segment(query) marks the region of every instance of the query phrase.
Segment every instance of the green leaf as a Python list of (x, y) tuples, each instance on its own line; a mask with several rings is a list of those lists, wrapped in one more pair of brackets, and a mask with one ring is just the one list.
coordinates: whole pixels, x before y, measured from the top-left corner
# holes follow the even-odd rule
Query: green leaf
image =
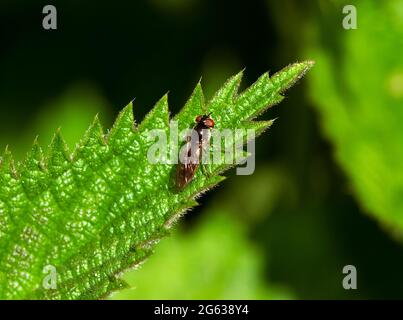
[[(147, 263), (146, 267), (126, 273), (123, 278), (129, 284), (128, 288), (113, 294), (110, 299), (288, 299), (294, 297), (289, 291), (269, 283), (265, 283), (263, 266), (263, 252), (248, 241), (245, 226), (226, 210), (213, 208), (203, 213), (202, 221), (198, 223), (195, 229), (188, 232), (180, 232), (162, 241), (158, 248), (158, 253), (152, 256)], [(169, 272), (161, 272), (161, 265)]]
[[(388, 1), (384, 2), (370, 0), (356, 3), (358, 18), (358, 28), (354, 30), (343, 30), (338, 33), (337, 43), (320, 41), (325, 38), (319, 33), (312, 38), (307, 54), (316, 58), (318, 68), (311, 79), (310, 93), (320, 114), (324, 131), (335, 147), (335, 156), (347, 175), (353, 191), (362, 208), (381, 222), (385, 226), (401, 238), (403, 237), (403, 100), (403, 26), (402, 21), (403, 3), (399, 1)], [(335, 6), (325, 12), (336, 12)], [(338, 14), (332, 19), (335, 21), (340, 18)], [(325, 29), (318, 25), (317, 30)], [(371, 49), (367, 47), (371, 42)]]
[[(24, 163), (16, 166), (8, 149), (1, 158), (0, 177), (0, 298), (7, 299), (39, 298), (44, 299), (90, 299), (102, 297), (125, 285), (118, 276), (125, 270), (141, 263), (151, 254), (155, 243), (168, 234), (173, 223), (188, 209), (197, 204), (195, 198), (221, 181), (224, 177), (214, 174), (207, 178), (199, 170), (191, 183), (181, 192), (173, 191), (171, 175), (176, 166), (169, 164), (151, 164), (147, 158), (147, 152), (153, 143), (148, 137), (150, 130), (159, 128), (170, 134), (167, 96), (164, 96), (137, 127), (134, 122), (131, 103), (122, 110), (109, 133), (105, 135), (97, 117), (75, 149), (70, 153), (58, 129), (48, 149), (44, 153), (36, 141)], [(271, 78), (266, 73), (250, 88), (238, 96), (237, 91), (242, 73), (230, 79), (209, 103), (205, 106), (200, 83), (183, 109), (175, 118), (184, 129), (193, 126), (195, 116), (207, 110), (213, 111), (216, 128), (255, 128), (260, 134), (271, 122), (249, 122), (259, 113), (282, 99), (281, 93), (297, 80), (313, 65), (309, 61), (291, 65)], [(56, 288), (46, 287), (50, 280), (49, 265), (56, 273)], [(226, 164), (220, 171), (230, 167)]]

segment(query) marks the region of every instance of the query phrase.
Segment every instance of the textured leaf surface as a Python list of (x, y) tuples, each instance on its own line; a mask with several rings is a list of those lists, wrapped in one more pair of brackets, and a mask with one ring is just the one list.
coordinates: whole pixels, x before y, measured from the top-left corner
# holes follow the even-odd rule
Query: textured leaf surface
[[(75, 150), (69, 151), (58, 131), (45, 153), (36, 141), (23, 164), (15, 164), (10, 151), (6, 150), (1, 158), (0, 173), (0, 298), (24, 298), (85, 299), (100, 298), (112, 291), (123, 287), (125, 283), (118, 278), (121, 272), (140, 263), (151, 254), (153, 244), (168, 233), (171, 226), (185, 210), (197, 204), (195, 199), (199, 194), (220, 182), (224, 178), (215, 173), (208, 178), (199, 171), (189, 186), (179, 193), (173, 191), (171, 177), (175, 165), (161, 164), (150, 164), (147, 159), (147, 151), (154, 142), (149, 139), (149, 130), (158, 128), (170, 133), (167, 96), (164, 96), (137, 127), (134, 122), (131, 103), (120, 113), (112, 129), (105, 135), (97, 117)], [(192, 126), (196, 115), (208, 110), (213, 111), (217, 129), (254, 127), (260, 132), (272, 122), (249, 122), (268, 107), (282, 100), (282, 93), (305, 73), (313, 65), (310, 61), (291, 65), (270, 78), (266, 73), (255, 84), (238, 96), (237, 91), (243, 73), (232, 77), (218, 92), (209, 104), (205, 105), (201, 88), (199, 84), (183, 109), (175, 118), (183, 129)], [(46, 265), (55, 266), (57, 273), (57, 289), (44, 289), (42, 283), (46, 275), (43, 270)], [(212, 168), (213, 172), (224, 171), (228, 166), (217, 166)]]

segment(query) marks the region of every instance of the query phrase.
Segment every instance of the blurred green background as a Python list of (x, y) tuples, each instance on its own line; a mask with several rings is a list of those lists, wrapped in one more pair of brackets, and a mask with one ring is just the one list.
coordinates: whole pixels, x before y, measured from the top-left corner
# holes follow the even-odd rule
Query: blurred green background
[[(384, 1), (267, 1), (161, 0), (136, 1), (120, 0), (103, 2), (70, 0), (51, 1), (58, 11), (58, 30), (45, 31), (42, 27), (44, 1), (2, 0), (0, 6), (0, 148), (8, 145), (17, 159), (22, 160), (36, 135), (44, 146), (49, 143), (55, 130), (60, 127), (70, 147), (74, 147), (97, 112), (106, 128), (110, 127), (118, 111), (135, 97), (135, 115), (138, 122), (168, 89), (171, 112), (176, 113), (184, 103), (201, 75), (207, 99), (231, 75), (246, 67), (243, 87), (250, 85), (264, 70), (274, 72), (292, 62), (313, 58), (317, 63), (301, 83), (289, 91), (286, 100), (263, 115), (263, 119), (280, 118), (268, 132), (257, 140), (256, 171), (252, 176), (236, 176), (234, 171), (228, 173), (229, 179), (200, 199), (201, 205), (187, 214), (171, 237), (160, 242), (154, 255), (139, 269), (124, 275), (132, 287), (111, 296), (116, 299), (177, 298), (322, 299), (403, 298), (403, 91), (403, 1), (394, 0)], [(358, 290), (344, 290), (342, 268), (350, 264), (358, 269)], [(353, 4), (357, 9), (357, 30), (343, 29), (343, 6)]]

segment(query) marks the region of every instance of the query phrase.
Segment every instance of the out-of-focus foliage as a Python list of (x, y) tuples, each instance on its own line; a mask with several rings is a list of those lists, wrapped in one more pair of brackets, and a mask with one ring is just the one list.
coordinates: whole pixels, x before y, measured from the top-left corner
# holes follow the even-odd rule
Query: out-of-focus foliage
[[(246, 227), (232, 216), (224, 211), (211, 208), (204, 211), (200, 223), (185, 233), (181, 232), (163, 240), (157, 247), (157, 252), (147, 260), (147, 264), (140, 269), (129, 272), (122, 278), (128, 283), (130, 287), (112, 295), (111, 299), (282, 299), (293, 298), (287, 290), (266, 283), (264, 280), (262, 251), (257, 249), (246, 239)], [(161, 273), (161, 267), (166, 271)]]
[(295, 183), (282, 166), (273, 164), (269, 166), (263, 164), (257, 167), (252, 175), (246, 176), (236, 176), (232, 178), (232, 183), (225, 188), (217, 197), (214, 197), (213, 206), (229, 211), (244, 223), (250, 225), (255, 225), (266, 219), (279, 205), (285, 203), (289, 206), (296, 205), (297, 192)]
[(31, 147), (35, 136), (37, 136), (42, 145), (48, 145), (51, 141), (51, 137), (58, 128), (62, 129), (64, 138), (69, 148), (73, 148), (83, 135), (96, 114), (102, 119), (106, 119), (108, 124), (111, 118), (109, 105), (96, 89), (92, 86), (88, 84), (77, 84), (67, 90), (59, 97), (50, 101), (42, 107), (40, 111), (33, 116), (28, 126), (22, 133), (20, 128), (14, 128), (14, 133), (0, 138), (1, 145), (8, 145), (16, 160), (23, 160), (27, 152)]
[(307, 55), (314, 57), (319, 66), (312, 75), (310, 85), (310, 92), (315, 106), (320, 113), (322, 126), (327, 136), (335, 146), (335, 156), (344, 169), (350, 180), (354, 191), (362, 207), (395, 231), (403, 233), (403, 53), (403, 2), (398, 0), (384, 1), (367, 0), (356, 1), (358, 28), (354, 30), (343, 30), (341, 24), (342, 18), (340, 14), (343, 2), (323, 4), (324, 17), (335, 23), (335, 16), (339, 21), (341, 30), (338, 34), (338, 38), (333, 42), (326, 40), (328, 22), (319, 25), (311, 24), (309, 28)]
[[(317, 110), (326, 109), (329, 114), (334, 109), (332, 90), (321, 88), (331, 81), (338, 89), (335, 93), (343, 102), (346, 115), (350, 118), (349, 112), (354, 109), (354, 100), (350, 100), (348, 84), (342, 74), (354, 74), (354, 81), (369, 83), (373, 81), (386, 82), (385, 74), (379, 76), (371, 70), (377, 70), (383, 59), (399, 61), (401, 55), (399, 51), (391, 49), (386, 52), (379, 52), (378, 46), (391, 36), (386, 26), (390, 23), (382, 20), (401, 15), (398, 2), (378, 1), (300, 1), (296, 0), (278, 1), (266, 0), (270, 21), (275, 23), (275, 33), (279, 40), (274, 50), (276, 61), (287, 60), (296, 55), (314, 57), (320, 66), (309, 75), (308, 86), (288, 99), (292, 112), (285, 108), (279, 109), (280, 118), (271, 134), (277, 138), (265, 143), (270, 145), (264, 152), (266, 159), (275, 158), (283, 165), (294, 186), (296, 203), (284, 201), (275, 207), (273, 214), (260, 224), (257, 232), (260, 236), (260, 242), (266, 245), (271, 257), (269, 273), (276, 281), (287, 282), (301, 298), (371, 298), (402, 297), (403, 291), (401, 276), (403, 265), (403, 254), (401, 246), (380, 226), (379, 219), (373, 219), (362, 213), (369, 212), (365, 197), (358, 195), (353, 178), (343, 165), (338, 154), (343, 145), (338, 145), (324, 128), (337, 121), (338, 113), (332, 118)], [(355, 61), (362, 56), (366, 64), (365, 68), (358, 61), (357, 66), (347, 60), (353, 57), (344, 42), (346, 38), (357, 36), (373, 29), (376, 37), (365, 36), (369, 40), (354, 53)], [(359, 276), (359, 290), (344, 290), (341, 285), (342, 267), (347, 264), (356, 265)], [(345, 30), (342, 25), (344, 17), (343, 11), (344, 5), (355, 5), (357, 9), (358, 30)], [(371, 117), (366, 118), (368, 128), (376, 126), (382, 119), (382, 111), (372, 103), (370, 107)], [(383, 86), (368, 93), (377, 102), (385, 93)], [(383, 150), (384, 154), (397, 154), (397, 150), (388, 150), (393, 145), (387, 142)], [(323, 66), (322, 55), (327, 55), (332, 74)], [(360, 132), (356, 130), (354, 136), (345, 139), (359, 140)], [(371, 59), (365, 59), (375, 51), (379, 57)], [(367, 14), (371, 14), (372, 22), (365, 22)], [(345, 135), (340, 128), (332, 134)], [(273, 61), (273, 54), (268, 52), (268, 60)], [(385, 167), (386, 176), (394, 174)], [(354, 141), (344, 141), (350, 147)], [(360, 95), (367, 94), (368, 90), (363, 90)], [(349, 67), (347, 71), (343, 65), (348, 63)], [(318, 107), (319, 99), (323, 105)]]

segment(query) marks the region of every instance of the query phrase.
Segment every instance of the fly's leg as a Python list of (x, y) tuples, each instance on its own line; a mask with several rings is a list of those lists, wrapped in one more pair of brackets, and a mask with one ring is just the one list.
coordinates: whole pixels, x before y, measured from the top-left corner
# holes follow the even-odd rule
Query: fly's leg
[(202, 163), (201, 166), (202, 171), (205, 176), (209, 179), (213, 176), (212, 175), (207, 168), (205, 164)]
[(210, 147), (201, 145), (201, 159), (200, 163), (201, 169), (204, 175), (209, 179), (212, 177), (212, 173), (210, 171), (207, 167), (208, 165), (211, 169), (211, 166), (203, 162), (203, 154), (207, 153), (209, 152), (209, 148)]
[[(205, 146), (201, 145), (201, 159), (200, 163), (201, 169), (203, 173), (207, 178), (211, 178), (213, 175), (212, 169), (213, 165), (218, 163), (213, 162), (216, 160), (208, 159), (213, 161), (206, 164), (203, 161), (203, 154), (209, 152), (209, 146), (207, 145)], [(220, 149), (220, 153), (221, 161), (225, 161), (226, 154), (225, 150)], [(226, 163), (224, 162), (219, 162), (218, 164), (223, 163)]]

